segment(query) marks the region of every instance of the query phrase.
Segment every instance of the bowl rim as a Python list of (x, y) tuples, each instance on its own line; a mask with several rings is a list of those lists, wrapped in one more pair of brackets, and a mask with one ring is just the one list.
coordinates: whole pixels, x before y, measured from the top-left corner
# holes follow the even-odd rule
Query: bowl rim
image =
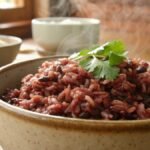
[[(50, 115), (34, 112), (27, 110), (21, 108), (7, 103), (0, 99), (0, 109), (1, 109), (6, 112), (10, 114), (8, 115), (12, 115), (21, 119), (26, 119), (24, 120), (35, 122), (42, 125), (60, 127), (60, 123), (61, 124), (61, 128), (70, 129), (85, 130), (89, 129), (91, 131), (96, 131), (94, 132), (101, 131), (118, 131), (116, 132), (125, 131), (136, 131), (134, 132), (141, 131), (150, 131), (150, 119), (140, 120), (116, 120), (118, 121), (112, 120), (101, 120), (87, 119), (73, 118), (58, 116)], [(21, 62), (20, 62), (13, 64), (9, 64), (5, 66), (0, 68), (0, 73), (3, 73), (10, 69), (16, 68), (19, 66), (28, 64), (35, 61), (41, 61), (51, 60), (67, 57), (65, 56), (47, 56), (49, 57), (35, 58), (37, 59), (28, 60)]]
[(2, 46), (0, 46), (0, 50), (2, 48), (14, 46), (19, 45), (22, 43), (22, 39), (16, 36), (8, 35), (6, 35), (0, 34), (0, 39), (4, 40), (2, 39), (8, 39), (12, 40), (12, 42), (8, 42), (6, 45)]
[[(36, 18), (32, 19), (32, 24), (44, 25), (47, 26), (45, 25), (50, 26), (57, 26), (55, 25), (60, 26), (75, 26), (73, 25), (77, 26), (90, 25), (98, 25), (102, 22), (98, 19), (94, 18), (88, 18), (72, 17), (45, 17), (43, 18)], [(72, 23), (66, 24), (68, 23), (64, 24), (58, 23), (60, 24), (53, 23), (55, 24), (46, 23), (47, 20), (48, 21), (62, 20), (66, 20), (64, 19), (69, 19), (75, 21), (79, 21), (82, 23), (80, 24), (76, 23), (78, 24), (73, 23), (71, 24)], [(43, 22), (44, 20), (45, 22)]]

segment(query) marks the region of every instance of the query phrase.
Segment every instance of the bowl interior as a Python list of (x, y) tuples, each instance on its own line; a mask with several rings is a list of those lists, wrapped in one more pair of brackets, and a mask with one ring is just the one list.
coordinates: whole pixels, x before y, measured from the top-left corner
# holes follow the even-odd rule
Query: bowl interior
[(17, 45), (22, 43), (22, 40), (19, 38), (14, 36), (0, 35), (0, 48), (6, 47), (9, 46)]

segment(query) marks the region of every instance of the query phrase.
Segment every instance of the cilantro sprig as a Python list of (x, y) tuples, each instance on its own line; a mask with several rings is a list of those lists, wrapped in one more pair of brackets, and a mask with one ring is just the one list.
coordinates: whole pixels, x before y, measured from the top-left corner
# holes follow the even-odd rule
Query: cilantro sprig
[(120, 70), (118, 66), (121, 63), (126, 59), (127, 59), (127, 53), (125, 50), (125, 46), (122, 41), (116, 40), (114, 41), (108, 42), (100, 46), (90, 49), (85, 49), (80, 51), (80, 52), (72, 54), (69, 58), (70, 59), (78, 61), (80, 66), (82, 67), (93, 74), (95, 78), (99, 79), (103, 79), (114, 80), (118, 75)]

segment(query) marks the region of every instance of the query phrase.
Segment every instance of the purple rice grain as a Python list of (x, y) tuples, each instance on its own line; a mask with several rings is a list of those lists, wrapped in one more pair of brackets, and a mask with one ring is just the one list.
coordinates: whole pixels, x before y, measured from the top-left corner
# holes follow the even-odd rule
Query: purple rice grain
[(36, 112), (50, 115), (54, 115), (77, 118), (92, 119), (119, 120), (131, 120), (146, 119), (150, 118), (150, 67), (147, 62), (135, 59), (125, 61), (119, 65), (120, 72), (117, 78), (113, 81), (101, 79), (99, 80), (95, 79), (91, 74), (79, 66), (77, 63), (66, 58), (55, 61), (45, 61), (38, 70), (36, 74), (30, 74), (26, 76), (22, 79), (22, 86), (18, 89), (10, 89), (5, 92), (2, 96), (3, 100), (15, 106), (28, 110)]

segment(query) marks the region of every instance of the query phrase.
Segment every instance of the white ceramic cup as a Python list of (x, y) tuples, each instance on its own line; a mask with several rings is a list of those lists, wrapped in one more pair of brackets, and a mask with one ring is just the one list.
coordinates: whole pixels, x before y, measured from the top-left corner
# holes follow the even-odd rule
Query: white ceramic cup
[(80, 18), (60, 17), (50, 17), (48, 18), (41, 18), (33, 19), (32, 22), (32, 35), (34, 40), (37, 44), (38, 46), (37, 50), (38, 50), (47, 54), (55, 54), (62, 55), (71, 54), (71, 53), (80, 49), (89, 47), (98, 43), (99, 41), (99, 34), (100, 22), (98, 19), (88, 18)]

